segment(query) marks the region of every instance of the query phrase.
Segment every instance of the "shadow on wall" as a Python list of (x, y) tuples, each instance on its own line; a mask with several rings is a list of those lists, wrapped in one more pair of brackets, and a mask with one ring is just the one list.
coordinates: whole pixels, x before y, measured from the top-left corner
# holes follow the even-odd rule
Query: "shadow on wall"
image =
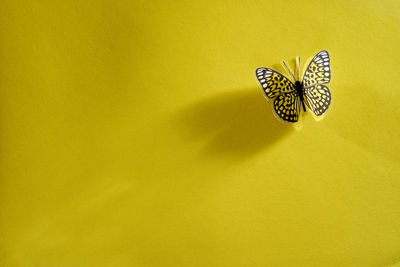
[(293, 128), (288, 125), (284, 125), (277, 120), (272, 113), (271, 105), (264, 97), (260, 88), (249, 88), (240, 90), (233, 90), (202, 99), (201, 101), (197, 102), (182, 110), (178, 114), (178, 120), (180, 128), (183, 132), (185, 137), (192, 140), (205, 140), (206, 144), (202, 152), (206, 157), (213, 156), (231, 156), (241, 160), (265, 149), (287, 133), (291, 132)]

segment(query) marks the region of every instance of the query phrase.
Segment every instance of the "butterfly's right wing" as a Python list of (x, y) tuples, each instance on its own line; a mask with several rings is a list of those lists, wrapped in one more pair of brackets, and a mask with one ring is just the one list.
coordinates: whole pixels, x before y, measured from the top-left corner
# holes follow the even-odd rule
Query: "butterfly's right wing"
[(281, 119), (288, 122), (297, 122), (299, 118), (300, 110), (300, 98), (298, 95), (294, 85), (290, 80), (278, 72), (268, 68), (258, 68), (256, 71), (256, 75), (262, 87), (265, 94), (268, 98), (273, 99), (273, 106), (275, 114)]
[(313, 112), (316, 116), (320, 116), (324, 114), (329, 107), (331, 102), (331, 94), (329, 89), (326, 85), (317, 84), (312, 86), (304, 88), (305, 100), (306, 103), (309, 109), (313, 111)]
[(329, 83), (331, 78), (330, 60), (329, 53), (324, 50), (316, 54), (313, 58), (307, 67), (304, 73), (303, 80), (303, 86), (306, 87), (312, 86), (318, 84), (324, 84)]
[(331, 74), (330, 59), (328, 51), (323, 50), (316, 54), (311, 61), (306, 69), (303, 77), (304, 95), (305, 102), (308, 107), (316, 116), (320, 116), (324, 114), (328, 109), (330, 105), (332, 97), (330, 91), (328, 87), (324, 85), (330, 82), (331, 78)]

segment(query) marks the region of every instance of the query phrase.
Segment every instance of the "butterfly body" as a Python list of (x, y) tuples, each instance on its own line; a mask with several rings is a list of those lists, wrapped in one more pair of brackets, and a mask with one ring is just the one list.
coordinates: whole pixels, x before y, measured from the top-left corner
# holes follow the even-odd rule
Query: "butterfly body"
[(304, 90), (303, 83), (299, 82), (301, 81), (296, 81), (295, 84), (295, 88), (297, 92), (298, 96), (299, 95), (301, 103), (302, 103), (303, 111), (306, 112), (306, 108), (305, 107), (303, 93), (304, 95)]
[(300, 79), (300, 57), (297, 58), (297, 62), (296, 75), (293, 74), (283, 61), (284, 67), (290, 75), (291, 79), (272, 69), (263, 67), (256, 69), (256, 76), (262, 87), (266, 97), (272, 100), (273, 110), (277, 118), (287, 122), (293, 123), (298, 122), (302, 106), (304, 112), (306, 112), (306, 106), (317, 118), (322, 116), (328, 109), (330, 105), (332, 97), (329, 89), (325, 84), (329, 83), (331, 78), (330, 65), (330, 60), (328, 52), (324, 50), (318, 53), (312, 58), (305, 71), (302, 79)]

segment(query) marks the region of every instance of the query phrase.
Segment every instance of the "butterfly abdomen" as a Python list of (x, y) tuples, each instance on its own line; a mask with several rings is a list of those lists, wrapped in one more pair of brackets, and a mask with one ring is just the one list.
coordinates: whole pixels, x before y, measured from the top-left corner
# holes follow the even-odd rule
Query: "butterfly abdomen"
[(295, 83), (295, 87), (298, 94), (302, 103), (303, 109), (305, 113), (306, 111), (304, 102), (303, 91), (303, 83), (299, 82), (301, 81), (296, 81)]

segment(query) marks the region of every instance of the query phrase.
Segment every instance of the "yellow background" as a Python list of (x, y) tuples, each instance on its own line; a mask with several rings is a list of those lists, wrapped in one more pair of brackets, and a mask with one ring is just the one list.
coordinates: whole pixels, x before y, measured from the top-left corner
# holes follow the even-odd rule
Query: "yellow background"
[[(0, 11), (0, 266), (388, 266), (400, 262), (400, 74), (400, 1), (125, 1), (42, 1), (2, 0)], [(297, 131), (276, 121), (253, 73), (258, 66), (276, 67), (282, 59), (291, 60), (298, 55), (308, 58), (323, 49), (329, 49), (332, 59), (332, 109), (323, 121), (317, 123), (308, 113), (304, 116), (302, 130)]]

